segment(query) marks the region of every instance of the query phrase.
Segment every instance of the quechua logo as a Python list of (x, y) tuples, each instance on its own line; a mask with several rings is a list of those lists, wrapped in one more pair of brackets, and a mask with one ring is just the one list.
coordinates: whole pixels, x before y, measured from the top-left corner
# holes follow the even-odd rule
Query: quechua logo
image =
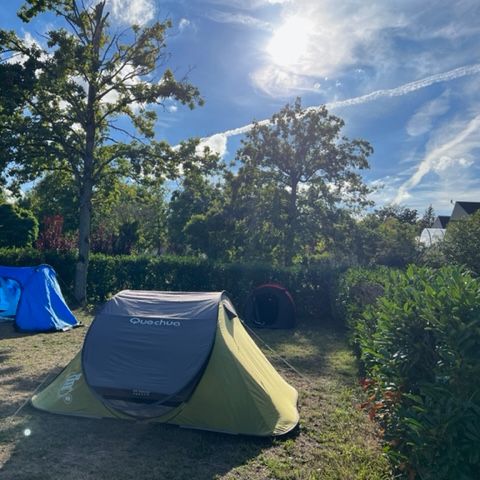
[(128, 320), (132, 325), (139, 326), (145, 326), (168, 327), (180, 327), (181, 325), (180, 321), (169, 320), (165, 319), (155, 319), (157, 320), (149, 319), (144, 319), (136, 317), (133, 317)]

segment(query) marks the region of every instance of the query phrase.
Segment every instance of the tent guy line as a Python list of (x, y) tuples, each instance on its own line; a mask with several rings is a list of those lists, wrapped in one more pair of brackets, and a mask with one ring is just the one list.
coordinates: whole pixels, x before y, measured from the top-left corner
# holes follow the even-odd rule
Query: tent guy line
[[(42, 386), (46, 384), (48, 380), (49, 380), (56, 375), (58, 375), (58, 373), (52, 372), (48, 372), (45, 377), (37, 386), (34, 390), (26, 399), (17, 409), (13, 414), (8, 417), (7, 418), (7, 419), (12, 420), (19, 415), (19, 414), (23, 409), (31, 400), (35, 394), (39, 391)], [(60, 367), (56, 366), (56, 370)]]
[(284, 364), (301, 378), (306, 381), (311, 385), (314, 385), (314, 381), (306, 375), (302, 373), (277, 352), (251, 328), (246, 323), (242, 321), (242, 325), (256, 338), (270, 351), (271, 351), (273, 355), (280, 359)]
[[(463, 77), (480, 73), (480, 63), (460, 67), (444, 72), (432, 75), (419, 80), (413, 81), (391, 89), (382, 89), (360, 96), (334, 102), (326, 103), (325, 105), (327, 109), (333, 109), (363, 104), (385, 97), (389, 98), (406, 95), (413, 92), (441, 82), (451, 81)], [(201, 142), (205, 142), (213, 137), (222, 136), (227, 138), (244, 134), (250, 131), (256, 123), (260, 125), (267, 125), (270, 121), (268, 118), (257, 122), (248, 124), (241, 127), (220, 132), (201, 138)], [(323, 105), (307, 107), (306, 111), (314, 111), (322, 109)]]

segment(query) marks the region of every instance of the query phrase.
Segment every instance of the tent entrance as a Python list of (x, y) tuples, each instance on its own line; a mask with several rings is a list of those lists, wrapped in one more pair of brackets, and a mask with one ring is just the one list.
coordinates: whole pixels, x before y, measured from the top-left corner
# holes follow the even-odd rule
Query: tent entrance
[(254, 299), (256, 312), (256, 318), (255, 323), (256, 323), (262, 326), (268, 326), (276, 323), (279, 312), (279, 302), (277, 296), (271, 292), (265, 292), (258, 294)]
[(0, 322), (13, 319), (16, 315), (21, 293), (21, 288), (19, 283), (15, 280), (11, 278), (0, 276)]
[(262, 328), (293, 328), (295, 325), (295, 307), (293, 299), (288, 290), (279, 284), (271, 283), (256, 287), (247, 299), (244, 310), (244, 316), (246, 323), (252, 326)]

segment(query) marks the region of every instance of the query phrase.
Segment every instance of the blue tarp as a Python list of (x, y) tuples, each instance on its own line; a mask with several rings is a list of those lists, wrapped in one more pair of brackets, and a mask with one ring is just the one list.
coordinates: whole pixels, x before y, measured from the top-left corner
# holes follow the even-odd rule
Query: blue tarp
[(77, 320), (66, 304), (58, 283), (54, 269), (47, 265), (41, 265), (37, 267), (8, 267), (0, 266), (0, 318), (13, 317), (17, 328), (22, 331), (59, 331), (68, 329), (78, 325)]

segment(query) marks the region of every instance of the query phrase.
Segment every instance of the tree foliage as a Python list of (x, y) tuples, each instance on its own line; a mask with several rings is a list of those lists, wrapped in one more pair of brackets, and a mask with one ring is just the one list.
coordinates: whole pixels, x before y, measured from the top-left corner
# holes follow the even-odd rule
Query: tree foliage
[(413, 225), (417, 224), (418, 220), (418, 211), (404, 206), (393, 204), (389, 204), (375, 210), (375, 215), (382, 223), (388, 219), (394, 218), (403, 224), (408, 224)]
[(29, 211), (8, 203), (4, 203), (0, 205), (0, 247), (20, 247), (31, 246), (38, 236), (38, 222), (33, 213)]
[(441, 248), (447, 260), (452, 263), (463, 265), (480, 276), (480, 252), (479, 248), (480, 242), (480, 211), (478, 211), (467, 217), (454, 221), (450, 221), (447, 227), (445, 238), (442, 244)]
[(210, 241), (210, 235), (215, 233), (210, 224), (208, 227), (204, 224), (207, 214), (211, 214), (222, 194), (220, 188), (209, 180), (201, 171), (195, 169), (188, 172), (183, 176), (180, 187), (172, 192), (168, 208), (167, 225), (170, 251), (177, 254), (190, 254), (196, 252), (200, 252), (210, 256), (214, 255), (215, 248)]
[(32, 211), (42, 224), (46, 218), (51, 218), (57, 216), (62, 216), (62, 231), (69, 232), (74, 232), (78, 230), (78, 218), (79, 214), (78, 201), (78, 194), (73, 177), (66, 172), (60, 171), (46, 173), (41, 180), (37, 182), (19, 199), (18, 204), (23, 207)]

